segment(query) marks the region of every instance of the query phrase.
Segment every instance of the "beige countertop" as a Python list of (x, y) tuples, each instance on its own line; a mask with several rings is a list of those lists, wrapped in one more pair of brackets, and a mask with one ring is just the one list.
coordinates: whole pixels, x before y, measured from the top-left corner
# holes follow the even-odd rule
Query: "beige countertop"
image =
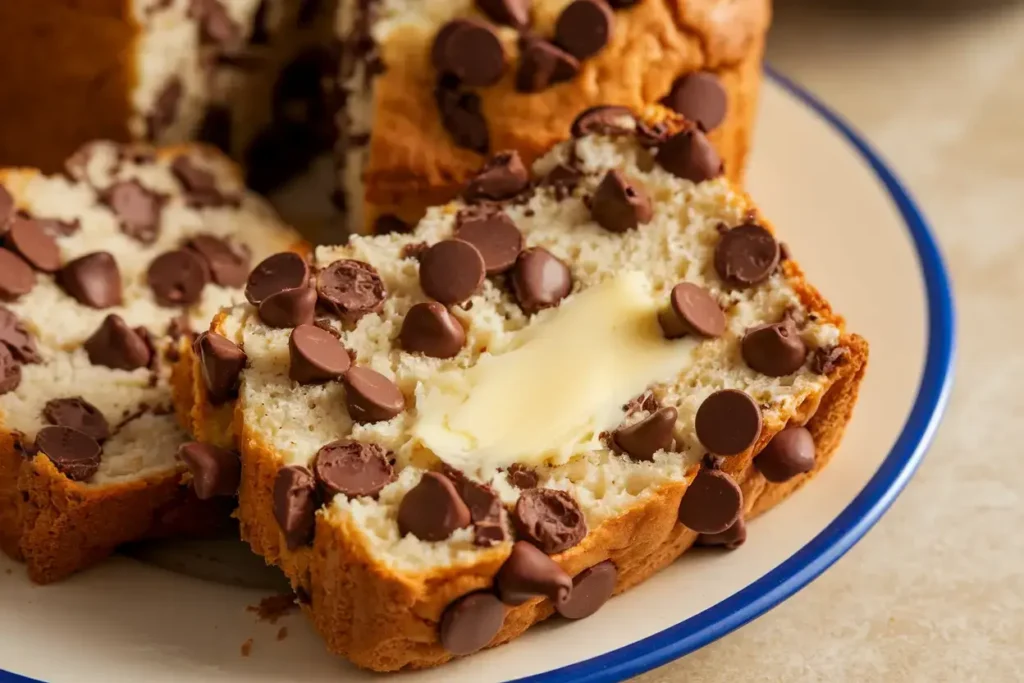
[(940, 11), (932, 1), (913, 13), (892, 11), (898, 0), (866, 2), (889, 9), (867, 9), (853, 0), (779, 0), (768, 60), (851, 120), (887, 157), (918, 199), (940, 239), (956, 288), (959, 336), (957, 379), (948, 413), (919, 472), (889, 512), (857, 546), (813, 584), (760, 619), (692, 655), (636, 679), (642, 683), (795, 682), (1024, 682), (1024, 431), (1024, 205), (1024, 4), (995, 7), (994, 3), (965, 0), (954, 4), (976, 7), (971, 12)]

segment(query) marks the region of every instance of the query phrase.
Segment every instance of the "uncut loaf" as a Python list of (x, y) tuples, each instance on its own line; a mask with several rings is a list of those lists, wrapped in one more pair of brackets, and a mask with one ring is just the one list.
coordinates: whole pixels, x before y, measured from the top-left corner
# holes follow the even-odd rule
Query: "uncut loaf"
[[(244, 540), (288, 576), (329, 649), (375, 671), (428, 667), (512, 639), (541, 619), (590, 617), (609, 597), (646, 579), (696, 542), (734, 548), (746, 537), (745, 521), (782, 500), (828, 462), (851, 415), (868, 350), (809, 284), (748, 197), (721, 176), (721, 160), (699, 127), (656, 107), (637, 116), (617, 106), (589, 110), (573, 122), (574, 138), (556, 146), (528, 170), (517, 153), (498, 153), (469, 181), (460, 200), (430, 209), (413, 233), (351, 238), (346, 246), (317, 248), (311, 266), (295, 255), (275, 255), (255, 268), (247, 283), (247, 303), (220, 314), (175, 367), (174, 392), (179, 415), (198, 440), (241, 451), (242, 469), (238, 515)], [(307, 298), (313, 290), (318, 306), (281, 324), (271, 297)]]
[(337, 31), (342, 46), (339, 82), (341, 96), (335, 152), (338, 180), (338, 202), (352, 232), (405, 230), (420, 219), (428, 206), (450, 201), (490, 153), (515, 148), (528, 165), (562, 139), (571, 122), (585, 109), (599, 105), (620, 105), (639, 110), (658, 101), (705, 127), (722, 157), (728, 177), (740, 181), (750, 143), (760, 82), (763, 47), (772, 8), (767, 0), (427, 0), (355, 0), (339, 4)]
[(69, 158), (62, 176), (21, 169), (0, 170), (0, 449), (0, 546), (10, 555), (25, 562), (31, 579), (43, 583), (60, 579), (105, 557), (119, 544), (149, 535), (203, 532), (223, 523), (233, 504), (214, 501), (215, 490), (186, 474), (193, 460), (224, 455), (193, 444), (177, 455), (189, 436), (175, 423), (169, 381), (176, 340), (206, 326), (218, 311), (239, 301), (250, 263), (298, 244), (298, 239), (260, 199), (245, 192), (234, 167), (213, 150), (188, 146), (160, 149), (95, 142)]

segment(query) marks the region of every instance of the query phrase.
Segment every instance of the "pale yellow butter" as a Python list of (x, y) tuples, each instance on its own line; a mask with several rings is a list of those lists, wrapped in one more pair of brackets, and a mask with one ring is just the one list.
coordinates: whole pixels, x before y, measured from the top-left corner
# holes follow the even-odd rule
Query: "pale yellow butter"
[(640, 272), (626, 272), (579, 293), (562, 303), (550, 317), (519, 332), (510, 347), (498, 355), (485, 355), (471, 368), (441, 374), (417, 392), (417, 416), (411, 435), (450, 466), (484, 475), (516, 463), (529, 465), (566, 463), (575, 455), (602, 448), (598, 434), (616, 427), (623, 418), (623, 405), (654, 383), (672, 380), (691, 363), (696, 342), (691, 339), (665, 340), (656, 316), (661, 303), (653, 297), (648, 279)]

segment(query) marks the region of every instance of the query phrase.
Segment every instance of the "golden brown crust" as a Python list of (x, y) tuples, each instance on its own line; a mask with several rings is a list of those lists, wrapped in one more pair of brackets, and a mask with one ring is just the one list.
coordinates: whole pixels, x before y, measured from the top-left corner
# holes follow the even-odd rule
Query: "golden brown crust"
[[(129, 95), (135, 83), (134, 60), (125, 57), (130, 53), (138, 32), (128, 0), (88, 0), (73, 3), (51, 0), (46, 2), (0, 2), (0, 64), (17, 66), (5, 69), (0, 86), (0, 165), (36, 166), (48, 172), (59, 171), (64, 159), (84, 142), (92, 139), (129, 140), (128, 122), (132, 111)], [(59, 41), (43, 39), (39, 36), (61, 36)]]
[[(346, 518), (336, 526), (319, 515), (312, 547), (288, 551), (273, 512), (273, 484), (281, 463), (278, 456), (245, 427), (237, 407), (232, 430), (239, 434), (243, 465), (238, 514), (242, 538), (267, 561), (281, 568), (296, 589), (310, 597), (304, 608), (331, 650), (366, 668), (380, 671), (437, 666), (453, 658), (438, 642), (437, 630), (443, 609), (457, 597), (476, 590), (489, 589), (508, 548), (482, 552), (473, 566), (441, 569), (428, 573), (397, 573), (372, 556), (361, 539), (361, 532)], [(748, 519), (765, 512), (804, 484), (827, 464), (838, 446), (853, 409), (869, 355), (866, 341), (855, 335), (843, 335), (840, 344), (849, 351), (845, 362), (831, 372), (827, 392), (804, 402), (785, 423), (765, 424), (759, 440), (747, 453), (727, 459), (723, 467), (742, 486)], [(591, 530), (580, 544), (554, 558), (570, 576), (610, 558), (619, 570), (616, 594), (638, 584), (674, 560), (694, 543), (697, 535), (678, 522), (677, 511), (688, 481), (663, 486), (622, 514)], [(806, 424), (818, 447), (815, 469), (781, 484), (767, 483), (753, 465), (754, 456), (787, 424)], [(554, 613), (549, 600), (537, 600), (507, 610), (503, 627), (489, 646), (505, 643)], [(821, 317), (838, 321), (819, 294), (803, 281), (795, 264), (789, 266), (804, 302)], [(200, 378), (193, 372), (195, 381), (191, 422), (204, 417), (205, 392)], [(183, 363), (195, 366), (186, 353)], [(206, 433), (220, 428), (206, 424)]]
[[(639, 112), (664, 97), (679, 76), (704, 69), (716, 72), (729, 95), (726, 120), (709, 136), (721, 154), (730, 180), (741, 183), (756, 111), (764, 38), (770, 19), (769, 0), (726, 2), (719, 0), (650, 0), (617, 14), (613, 41), (595, 57), (585, 62), (578, 77), (538, 94), (526, 95), (515, 91), (513, 68), (494, 86), (478, 90), (489, 129), (492, 150), (517, 149), (528, 166), (555, 143), (566, 138), (572, 121), (585, 108), (600, 104), (620, 104)], [(393, 35), (382, 48), (387, 71), (374, 81), (374, 127), (369, 143), (369, 160), (364, 176), (367, 233), (378, 215), (391, 213), (414, 225), (429, 206), (447, 203), (483, 162), (482, 155), (456, 147), (442, 125), (434, 98), (436, 71), (420, 53), (425, 51), (422, 34), (410, 30), (407, 34)], [(556, 16), (534, 18), (540, 35), (550, 34)], [(518, 48), (514, 43), (506, 44), (511, 64), (518, 62)]]

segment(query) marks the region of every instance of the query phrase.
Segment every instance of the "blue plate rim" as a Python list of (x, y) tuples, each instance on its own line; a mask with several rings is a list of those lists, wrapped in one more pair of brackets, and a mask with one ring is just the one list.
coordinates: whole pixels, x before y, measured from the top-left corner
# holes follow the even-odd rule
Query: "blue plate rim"
[[(866, 486), (827, 528), (776, 568), (735, 594), (700, 613), (647, 638), (596, 657), (536, 675), (516, 679), (509, 683), (551, 683), (569, 681), (576, 683), (616, 683), (686, 655), (727, 634), (773, 608), (811, 582), (847, 552), (880, 519), (912, 477), (933, 439), (951, 393), (955, 355), (955, 315), (951, 283), (940, 251), (926, 219), (913, 198), (883, 158), (850, 123), (793, 80), (766, 65), (767, 76), (830, 124), (866, 161), (883, 184), (902, 217), (914, 244), (925, 285), (928, 308), (928, 352), (915, 403), (896, 443)], [(0, 669), (0, 683), (39, 683), (43, 682)]]

